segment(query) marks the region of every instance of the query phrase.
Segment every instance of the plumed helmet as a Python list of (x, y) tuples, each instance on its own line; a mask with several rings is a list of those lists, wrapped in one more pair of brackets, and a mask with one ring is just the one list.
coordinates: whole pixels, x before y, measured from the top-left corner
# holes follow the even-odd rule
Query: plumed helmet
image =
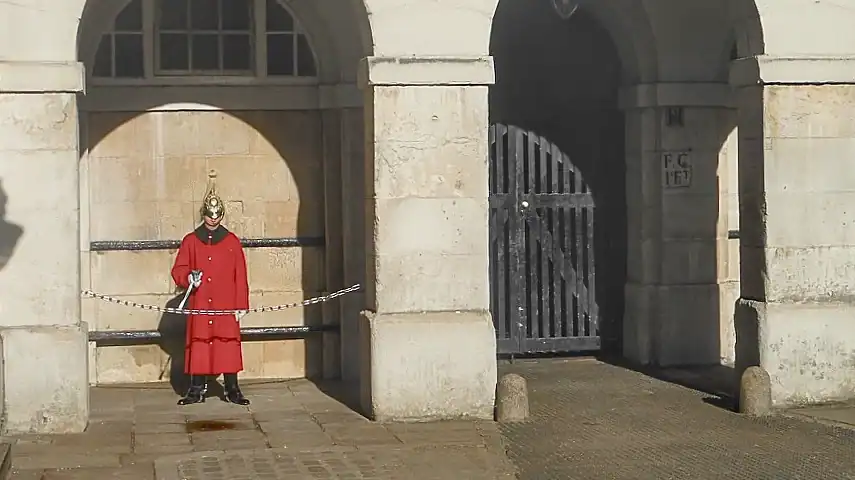
[(225, 214), (225, 204), (216, 192), (216, 179), (217, 175), (216, 171), (212, 170), (208, 173), (209, 183), (208, 189), (203, 201), (201, 212), (202, 217), (208, 217), (216, 220), (222, 218)]

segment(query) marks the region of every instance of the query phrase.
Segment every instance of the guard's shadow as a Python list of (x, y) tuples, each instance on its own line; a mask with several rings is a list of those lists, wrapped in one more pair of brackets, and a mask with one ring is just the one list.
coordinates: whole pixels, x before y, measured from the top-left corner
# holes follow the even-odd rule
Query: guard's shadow
[[(187, 316), (173, 313), (163, 313), (157, 329), (161, 336), (159, 345), (168, 357), (167, 365), (161, 374), (160, 381), (168, 372), (170, 385), (175, 393), (180, 396), (184, 396), (188, 391), (190, 384), (190, 376), (185, 373), (185, 346), (187, 331)], [(224, 398), (223, 386), (217, 381), (210, 379), (207, 397)], [(184, 295), (183, 291), (164, 305), (168, 308), (178, 308)]]
[(23, 229), (18, 225), (9, 222), (5, 219), (6, 213), (7, 196), (0, 182), (0, 271), (5, 267), (12, 255), (23, 233)]

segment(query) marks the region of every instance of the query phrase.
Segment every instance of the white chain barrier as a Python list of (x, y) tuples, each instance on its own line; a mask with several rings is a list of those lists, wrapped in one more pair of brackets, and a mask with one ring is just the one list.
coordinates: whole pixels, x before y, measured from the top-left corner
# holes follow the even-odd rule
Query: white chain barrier
[(88, 290), (81, 292), (86, 296), (129, 307), (165, 313), (188, 315), (209, 315), (213, 316), (230, 315), (235, 315), (238, 313), (260, 313), (285, 310), (285, 309), (302, 307), (329, 301), (333, 299), (361, 289), (360, 283), (329, 294), (308, 299), (301, 302), (271, 306), (260, 307), (246, 310), (239, 309), (235, 310), (211, 310), (162, 307), (154, 305), (143, 304), (131, 301), (120, 299)]

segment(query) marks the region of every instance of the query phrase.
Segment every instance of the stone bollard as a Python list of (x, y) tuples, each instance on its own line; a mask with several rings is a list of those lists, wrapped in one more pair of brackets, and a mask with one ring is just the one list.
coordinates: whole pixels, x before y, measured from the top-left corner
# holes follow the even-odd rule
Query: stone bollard
[(526, 380), (522, 376), (515, 374), (507, 374), (502, 376), (497, 385), (496, 404), (496, 420), (503, 423), (518, 422), (526, 420), (529, 415), (529, 404), (527, 386)]
[(747, 415), (758, 416), (767, 415), (771, 409), (771, 380), (769, 374), (762, 368), (758, 366), (747, 367), (741, 376), (739, 400), (738, 406), (739, 412)]

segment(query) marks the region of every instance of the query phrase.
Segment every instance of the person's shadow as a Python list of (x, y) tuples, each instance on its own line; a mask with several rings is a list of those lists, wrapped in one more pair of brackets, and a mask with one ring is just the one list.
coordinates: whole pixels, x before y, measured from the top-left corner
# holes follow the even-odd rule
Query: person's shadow
[(23, 229), (19, 226), (5, 220), (6, 212), (6, 207), (8, 198), (0, 182), (0, 271), (4, 268), (12, 256), (17, 245), (23, 233)]
[[(176, 394), (183, 397), (187, 392), (190, 386), (190, 376), (185, 373), (185, 346), (187, 327), (187, 316), (173, 313), (163, 313), (157, 329), (161, 336), (159, 345), (168, 356), (167, 364), (161, 373), (160, 380), (168, 373), (171, 387)], [(209, 378), (208, 392), (206, 396), (211, 397), (224, 398), (223, 386), (217, 381)], [(169, 300), (165, 306), (169, 308), (178, 308), (185, 293), (181, 291), (177, 296)], [(185, 307), (189, 307), (189, 301)]]

